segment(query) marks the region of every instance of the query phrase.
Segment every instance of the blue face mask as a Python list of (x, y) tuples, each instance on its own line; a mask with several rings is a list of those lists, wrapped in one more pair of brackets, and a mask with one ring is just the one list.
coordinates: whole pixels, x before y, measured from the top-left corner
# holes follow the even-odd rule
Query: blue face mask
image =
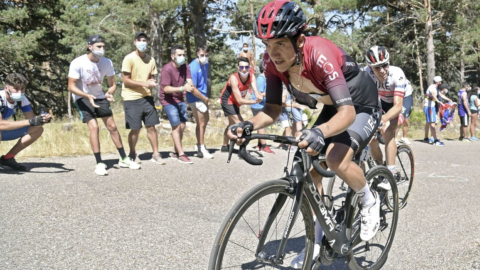
[(177, 57), (175, 61), (177, 65), (181, 65), (180, 66), (184, 64), (185, 64), (185, 57), (183, 56), (179, 56), (181, 57)]
[(25, 96), (23, 93), (11, 93), (9, 90), (8, 92), (10, 97), (13, 101), (18, 102), (22, 100)]
[(138, 42), (137, 40), (136, 45), (135, 43), (137, 49), (141, 52), (145, 52), (147, 49), (147, 42)]

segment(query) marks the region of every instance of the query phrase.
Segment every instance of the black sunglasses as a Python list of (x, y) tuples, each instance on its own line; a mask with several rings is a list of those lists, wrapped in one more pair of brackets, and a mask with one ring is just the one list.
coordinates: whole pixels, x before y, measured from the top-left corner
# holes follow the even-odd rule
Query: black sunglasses
[(198, 56), (202, 57), (206, 56), (204, 57), (209, 57), (209, 54), (201, 54)]
[(379, 69), (378, 70), (382, 68), (387, 68), (389, 65), (389, 63), (384, 63), (383, 65), (377, 66), (376, 65), (375, 69)]

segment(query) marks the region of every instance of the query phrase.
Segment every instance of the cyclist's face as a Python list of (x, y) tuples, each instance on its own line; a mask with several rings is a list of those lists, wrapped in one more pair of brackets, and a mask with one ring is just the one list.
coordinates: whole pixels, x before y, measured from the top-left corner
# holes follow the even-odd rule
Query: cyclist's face
[(272, 39), (263, 39), (262, 41), (266, 47), (266, 49), (271, 59), (275, 65), (277, 70), (281, 72), (284, 72), (288, 70), (296, 60), (296, 56), (295, 51), (291, 42), (289, 38), (285, 37), (284, 38)]
[(378, 79), (383, 81), (387, 79), (388, 76), (389, 64), (388, 62), (380, 66), (375, 67), (371, 67), (374, 72), (374, 73)]

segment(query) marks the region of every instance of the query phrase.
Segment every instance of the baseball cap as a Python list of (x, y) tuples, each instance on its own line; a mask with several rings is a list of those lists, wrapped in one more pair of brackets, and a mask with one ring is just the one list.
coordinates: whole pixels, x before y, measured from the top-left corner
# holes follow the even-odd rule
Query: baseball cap
[[(96, 43), (101, 42), (106, 43), (104, 38), (101, 36), (97, 34), (96, 34), (94, 35), (93, 35), (88, 38), (88, 42), (87, 43), (88, 45), (92, 45)], [(87, 46), (87, 51), (89, 51), (88, 47)]]
[(148, 35), (145, 33), (141, 31), (139, 33), (138, 31), (135, 35), (135, 39), (137, 39), (140, 35), (144, 35), (148, 40)]
[(443, 81), (443, 79), (439, 76), (435, 76), (433, 80), (434, 80), (435, 83)]

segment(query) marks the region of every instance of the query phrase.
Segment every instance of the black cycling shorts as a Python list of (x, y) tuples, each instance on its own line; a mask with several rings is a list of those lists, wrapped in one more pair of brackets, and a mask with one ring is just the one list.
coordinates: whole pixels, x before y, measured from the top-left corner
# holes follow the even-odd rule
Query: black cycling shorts
[[(375, 133), (379, 126), (382, 114), (381, 111), (375, 109), (355, 106), (356, 112), (356, 118), (353, 124), (345, 131), (332, 137), (325, 139), (325, 145), (320, 154), (325, 154), (329, 144), (333, 142), (346, 145), (353, 149), (354, 154), (366, 147)], [(317, 126), (329, 121), (337, 112), (337, 109), (332, 105), (325, 105), (314, 125)]]

